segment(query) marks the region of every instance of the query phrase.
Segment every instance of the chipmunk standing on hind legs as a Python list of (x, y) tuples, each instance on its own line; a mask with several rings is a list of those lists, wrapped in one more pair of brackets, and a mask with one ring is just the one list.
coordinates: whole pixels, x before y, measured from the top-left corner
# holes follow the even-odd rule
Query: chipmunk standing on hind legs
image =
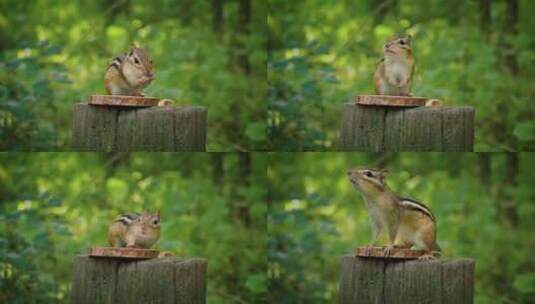
[(412, 39), (410, 35), (407, 36), (395, 35), (386, 40), (383, 50), (383, 56), (378, 65), (374, 75), (374, 79), (375, 91), (377, 95), (411, 96), (410, 89), (412, 82), (415, 61), (412, 53), (411, 42)]
[[(399, 35), (394, 35), (386, 40), (383, 49), (383, 57), (381, 58), (374, 74), (374, 81), (375, 93), (378, 95), (403, 96), (412, 97), (411, 89), (415, 65), (415, 61), (412, 50), (412, 35), (405, 36)], [(444, 103), (437, 99), (430, 99), (426, 101), (425, 106), (440, 106)]]
[(429, 209), (422, 204), (413, 200), (399, 197), (392, 192), (387, 185), (385, 180), (387, 175), (387, 171), (374, 169), (362, 168), (358, 168), (347, 171), (349, 179), (357, 191), (361, 193), (368, 211), (372, 226), (372, 241), (370, 246), (375, 245), (379, 237), (384, 230), (387, 231), (389, 243), (385, 250), (385, 256), (388, 256), (392, 248), (410, 248), (414, 246), (425, 251), (425, 254), (418, 259), (423, 260), (434, 259), (440, 255), (440, 248), (436, 241), (436, 221), (434, 216)]

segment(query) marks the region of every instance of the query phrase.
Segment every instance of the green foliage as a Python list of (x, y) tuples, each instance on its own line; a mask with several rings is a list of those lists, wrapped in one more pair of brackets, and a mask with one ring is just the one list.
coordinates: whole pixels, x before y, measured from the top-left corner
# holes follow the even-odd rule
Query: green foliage
[[(207, 150), (218, 151), (244, 151), (264, 148), (266, 120), (264, 103), (266, 76), (265, 26), (266, 4), (253, 0), (248, 20), (239, 9), (239, 1), (223, 1), (223, 25), (216, 31), (212, 22), (214, 13), (211, 1), (181, 1), (159, 0), (148, 4), (144, 1), (63, 1), (41, 0), (22, 3), (10, 0), (0, 3), (0, 101), (0, 149), (5, 150), (68, 150), (73, 104), (87, 99), (88, 95), (104, 93), (103, 74), (112, 58), (126, 51), (130, 43), (134, 42), (147, 48), (155, 63), (157, 79), (145, 90), (148, 95), (175, 100), (178, 105), (199, 105), (208, 107)], [(250, 69), (246, 72), (237, 58), (246, 58)]]
[[(283, 150), (324, 150), (335, 149), (342, 104), (353, 100), (358, 93), (373, 93), (373, 73), (381, 53), (381, 46), (386, 37), (398, 32), (405, 32), (413, 35), (416, 70), (413, 88), (414, 95), (442, 99), (446, 105), (470, 105), (476, 108), (476, 128), (475, 149), (479, 151), (521, 151), (534, 149), (535, 113), (532, 101), (535, 95), (532, 84), (535, 70), (533, 44), (535, 38), (530, 33), (535, 24), (528, 12), (535, 8), (533, 1), (519, 1), (518, 33), (513, 36), (506, 29), (505, 2), (491, 2), (491, 22), (488, 35), (480, 27), (481, 12), (476, 1), (465, 1), (454, 6), (451, 1), (437, 0), (432, 5), (418, 1), (307, 1), (298, 6), (282, 0), (271, 0), (268, 21), (269, 30), (268, 101), (268, 127), (271, 148)], [(518, 74), (511, 73), (504, 58), (512, 47), (520, 69)], [(380, 17), (378, 5), (387, 7), (386, 15)], [(392, 3), (397, 3), (393, 9), (387, 6)]]
[(337, 301), (340, 272), (340, 257), (371, 241), (371, 231), (367, 213), (360, 196), (347, 180), (346, 170), (358, 166), (383, 166), (390, 171), (387, 181), (391, 189), (400, 195), (415, 198), (430, 207), (438, 220), (438, 240), (445, 258), (470, 257), (476, 260), (476, 303), (528, 303), (533, 297), (533, 273), (535, 262), (529, 249), (535, 246), (533, 234), (535, 210), (532, 203), (535, 191), (532, 185), (534, 176), (535, 160), (532, 154), (518, 154), (519, 170), (515, 177), (510, 174), (511, 166), (504, 154), (489, 154), (490, 168), (488, 174), (483, 174), (480, 156), (473, 154), (417, 153), (391, 154), (320, 153), (292, 154), (270, 154), (270, 166), (268, 171), (269, 193), (268, 233), (269, 237), (268, 264), (269, 303), (332, 303)]
[(85, 253), (90, 246), (107, 246), (107, 225), (120, 214), (129, 211), (160, 210), (162, 218), (161, 237), (156, 247), (161, 250), (168, 250), (180, 257), (203, 257), (208, 259), (208, 303), (251, 303), (261, 301), (266, 297), (266, 212), (264, 183), (267, 163), (261, 155), (253, 155), (249, 165), (234, 154), (221, 154), (223, 170), (220, 174), (221, 183), (214, 182), (210, 154), (113, 154), (109, 155), (65, 153), (42, 153), (38, 154), (0, 154), (0, 284), (0, 303), (68, 303), (73, 256)]
[[(10, 210), (4, 207), (0, 215), (0, 302), (5, 303), (16, 303), (53, 302), (66, 292), (67, 286), (58, 284), (55, 276), (51, 273), (54, 269), (57, 262), (64, 253), (60, 246), (56, 246), (55, 241), (59, 239), (65, 240), (71, 236), (69, 229), (65, 226), (65, 221), (54, 212), (63, 203), (57, 198), (51, 197), (46, 193), (40, 193), (37, 197), (23, 197), (19, 204), (20, 208)], [(23, 227), (32, 227), (31, 231)]]
[(70, 83), (64, 66), (56, 62), (54, 58), (61, 52), (61, 48), (50, 44), (46, 41), (24, 45), (22, 50), (14, 50), (3, 53), (0, 57), (0, 114), (0, 138), (6, 139), (0, 142), (0, 149), (28, 150), (49, 148), (51, 144), (56, 148), (57, 134), (57, 128), (49, 119), (54, 119), (57, 105), (54, 101), (59, 96), (55, 92)]

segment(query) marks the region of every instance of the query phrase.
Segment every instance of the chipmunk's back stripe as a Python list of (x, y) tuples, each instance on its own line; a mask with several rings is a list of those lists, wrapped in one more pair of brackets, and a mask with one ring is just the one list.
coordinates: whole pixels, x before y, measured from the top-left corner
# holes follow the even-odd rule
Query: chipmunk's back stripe
[(116, 222), (120, 222), (125, 225), (127, 226), (132, 222), (130, 221), (125, 218), (120, 218), (116, 220)]
[(400, 202), (403, 206), (408, 208), (410, 209), (417, 210), (426, 214), (435, 222), (435, 218), (431, 211), (426, 206), (419, 202), (415, 200), (407, 198), (400, 198)]
[(119, 217), (116, 221), (121, 222), (125, 225), (129, 225), (130, 224), (140, 216), (142, 215), (138, 213), (127, 213), (129, 214), (124, 214)]
[(113, 60), (113, 61), (108, 67), (108, 69), (112, 67), (114, 67), (119, 70), (122, 63), (124, 59), (125, 55), (124, 53), (123, 55), (115, 57)]
[(137, 219), (137, 218), (142, 215), (139, 213), (130, 213), (121, 215), (122, 217), (126, 217), (131, 220)]

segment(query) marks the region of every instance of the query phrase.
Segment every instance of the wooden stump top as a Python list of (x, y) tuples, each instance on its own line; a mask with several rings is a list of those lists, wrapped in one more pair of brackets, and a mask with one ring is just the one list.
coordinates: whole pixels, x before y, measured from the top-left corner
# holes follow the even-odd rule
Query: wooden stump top
[(142, 249), (134, 248), (128, 248), (106, 247), (90, 247), (88, 256), (95, 257), (120, 258), (131, 259), (150, 259), (158, 257), (159, 251), (157, 250)]
[(422, 250), (416, 250), (396, 248), (392, 248), (388, 256), (385, 256), (385, 247), (358, 247), (355, 252), (355, 256), (360, 257), (375, 258), (398, 259), (416, 259), (420, 257), (426, 253)]
[(356, 104), (365, 105), (383, 106), (398, 107), (412, 107), (425, 106), (428, 101), (432, 99), (428, 98), (418, 97), (396, 96), (378, 95), (358, 95), (356, 98)]
[(88, 103), (94, 105), (116, 106), (135, 107), (147, 107), (156, 106), (160, 100), (159, 98), (146, 97), (134, 96), (110, 95), (91, 95), (89, 98)]

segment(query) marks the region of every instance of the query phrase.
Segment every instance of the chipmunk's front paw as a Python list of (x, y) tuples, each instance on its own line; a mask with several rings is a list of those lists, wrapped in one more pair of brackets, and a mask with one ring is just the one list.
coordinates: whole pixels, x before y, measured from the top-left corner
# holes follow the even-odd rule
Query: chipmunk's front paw
[(391, 254), (392, 250), (394, 247), (393, 245), (389, 245), (385, 247), (383, 251), (383, 257), (389, 257)]

